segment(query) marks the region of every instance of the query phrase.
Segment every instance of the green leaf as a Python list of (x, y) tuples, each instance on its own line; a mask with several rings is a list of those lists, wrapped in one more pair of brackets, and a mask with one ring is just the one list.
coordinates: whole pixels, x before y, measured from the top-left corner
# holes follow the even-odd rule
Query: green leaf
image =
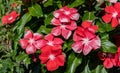
[(84, 21), (87, 20), (93, 20), (95, 17), (94, 12), (86, 12), (83, 16), (82, 20)]
[(44, 3), (44, 7), (47, 7), (53, 5), (53, 0), (46, 0), (48, 1)]
[(53, 17), (53, 12), (51, 12), (51, 13), (45, 16), (45, 21), (44, 19), (45, 25), (50, 25), (51, 21)]
[(75, 1), (68, 5), (68, 7), (76, 7), (84, 3), (86, 1), (84, 0), (75, 0)]
[(43, 25), (36, 31), (39, 33), (49, 34), (51, 32), (51, 28), (45, 28), (47, 27)]
[(116, 45), (114, 45), (111, 41), (107, 40), (101, 40), (101, 45), (102, 43), (101, 47), (102, 45), (102, 51), (105, 52), (116, 53), (117, 49)]
[(65, 72), (66, 73), (75, 73), (77, 67), (81, 64), (82, 60), (82, 55), (80, 54), (79, 53), (76, 57), (75, 53), (71, 53), (68, 58), (68, 62), (67, 60), (68, 64), (67, 62), (67, 68)]
[(43, 17), (43, 14), (41, 6), (39, 4), (35, 4), (28, 8), (29, 11), (32, 16), (41, 17)]
[(107, 73), (107, 72), (103, 66), (104, 65), (98, 65), (95, 69), (91, 70), (89, 68), (88, 64), (87, 64), (83, 71), (83, 72), (80, 73)]

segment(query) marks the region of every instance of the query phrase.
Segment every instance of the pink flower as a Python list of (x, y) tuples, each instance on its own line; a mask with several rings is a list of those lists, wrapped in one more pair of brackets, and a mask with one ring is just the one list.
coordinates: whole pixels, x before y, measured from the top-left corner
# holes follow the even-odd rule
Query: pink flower
[(113, 68), (111, 67), (116, 66), (115, 54), (110, 53), (98, 52), (98, 55), (100, 59), (104, 61), (103, 64), (105, 68)]
[(110, 5), (112, 6), (107, 6), (105, 9), (106, 14), (103, 16), (102, 17), (103, 21), (106, 23), (110, 23), (111, 22), (113, 28), (118, 26), (119, 22), (120, 12), (120, 2), (118, 2), (113, 5), (115, 6)]
[(59, 19), (60, 22), (70, 22), (70, 20), (78, 20), (80, 15), (79, 14), (77, 10), (78, 9), (73, 8), (69, 8), (66, 6), (64, 7), (61, 8), (61, 9), (54, 11), (54, 14), (53, 12), (54, 17)]
[(51, 33), (55, 36), (57, 36), (62, 35), (65, 39), (69, 39), (70, 35), (71, 36), (73, 29), (74, 31), (77, 27), (77, 25), (75, 21), (76, 20), (78, 20), (80, 15), (79, 15), (78, 11), (74, 8), (69, 8), (66, 6), (64, 7), (61, 8), (61, 9), (54, 11), (53, 16), (54, 14), (54, 17), (51, 22), (52, 26), (53, 25), (57, 27), (54, 27)]
[(20, 44), (23, 49), (25, 49), (27, 54), (31, 54), (35, 53), (37, 48), (35, 42), (36, 44), (36, 41), (42, 40), (42, 35), (38, 33), (34, 33), (33, 35), (32, 31), (27, 31), (26, 34), (25, 34), (23, 39), (20, 39)]
[(71, 21), (68, 23), (66, 23), (62, 24), (58, 19), (54, 18), (52, 21), (52, 24), (56, 26), (56, 27), (53, 28), (51, 33), (55, 36), (57, 36), (62, 35), (65, 39), (69, 39), (70, 35), (71, 36), (73, 29), (74, 31), (77, 27), (77, 25), (75, 21)]
[(16, 11), (12, 11), (9, 15), (6, 15), (2, 17), (2, 24), (4, 25), (13, 23), (17, 18), (19, 15)]
[(66, 57), (62, 54), (62, 50), (60, 49), (54, 50), (54, 48), (50, 46), (48, 46), (44, 47), (41, 51), (41, 55), (39, 55), (39, 59), (40, 59), (42, 64), (46, 64), (46, 66), (48, 70), (49, 71), (53, 71), (59, 68), (59, 66), (64, 66), (65, 58)]
[(77, 53), (81, 53), (82, 51), (84, 55), (87, 55), (92, 49), (95, 50), (99, 48), (100, 48), (101, 45), (99, 37), (94, 34), (94, 33), (96, 29), (94, 30), (92, 27), (94, 26), (87, 24), (82, 24), (83, 27), (78, 27), (77, 30), (76, 29), (73, 35), (73, 37), (74, 43), (72, 45), (72, 49)]
[(36, 42), (36, 46), (38, 49), (42, 48), (46, 46), (51, 46), (55, 48), (53, 49), (62, 49), (61, 45), (63, 44), (63, 40), (59, 38), (53, 36), (52, 34), (49, 34), (45, 36), (44, 40), (40, 40)]

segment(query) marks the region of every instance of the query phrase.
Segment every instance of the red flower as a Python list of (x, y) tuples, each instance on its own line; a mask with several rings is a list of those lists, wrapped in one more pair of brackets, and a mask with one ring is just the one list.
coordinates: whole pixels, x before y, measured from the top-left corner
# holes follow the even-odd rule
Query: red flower
[(9, 15), (6, 15), (2, 17), (2, 24), (4, 25), (13, 23), (17, 18), (19, 15), (16, 11), (12, 11)]
[(112, 26), (113, 27), (114, 27), (118, 26), (119, 22), (120, 12), (120, 2), (118, 2), (113, 5), (115, 6), (110, 5), (112, 6), (107, 6), (105, 9), (106, 14), (102, 17), (103, 21), (106, 23), (107, 23), (111, 22)]
[(110, 53), (98, 52), (98, 55), (100, 59), (104, 61), (103, 64), (105, 68), (113, 68), (111, 67), (116, 66), (115, 54)]
[(45, 36), (44, 40), (40, 40), (36, 42), (36, 47), (38, 47), (38, 49), (45, 47), (46, 46), (50, 46), (55, 48), (53, 49), (62, 49), (61, 45), (63, 44), (63, 40), (59, 38), (53, 36), (52, 34), (49, 34)]
[(65, 24), (59, 23), (61, 22), (57, 19), (55, 17), (52, 21), (52, 24), (56, 26), (56, 27), (53, 28), (51, 33), (55, 36), (57, 36), (61, 35), (66, 39), (67, 39), (71, 36), (73, 29), (74, 31), (77, 27), (77, 25), (75, 21), (71, 21), (68, 23), (63, 23)]
[(38, 41), (42, 39), (42, 35), (38, 34), (39, 33), (34, 33), (34, 35), (31, 31), (27, 31), (26, 34), (25, 34), (23, 39), (20, 39), (20, 44), (23, 49), (25, 49), (27, 54), (31, 54), (35, 53), (37, 48), (35, 43), (37, 42), (35, 41)]
[(59, 66), (64, 66), (65, 58), (66, 57), (62, 54), (62, 50), (60, 49), (54, 50), (54, 48), (50, 46), (48, 46), (44, 47), (41, 51), (41, 55), (39, 56), (39, 60), (40, 59), (42, 64), (46, 64), (46, 66), (49, 71), (53, 71), (57, 69), (58, 69)]
[(76, 31), (74, 32), (73, 37), (74, 43), (72, 45), (72, 49), (77, 53), (81, 53), (83, 50), (83, 54), (86, 55), (93, 49), (96, 50), (98, 47), (99, 49), (101, 45), (99, 37), (94, 34), (93, 31), (94, 33), (96, 29), (91, 28), (94, 26), (87, 24), (83, 24), (85, 23), (82, 24), (83, 28), (82, 27), (78, 27)]

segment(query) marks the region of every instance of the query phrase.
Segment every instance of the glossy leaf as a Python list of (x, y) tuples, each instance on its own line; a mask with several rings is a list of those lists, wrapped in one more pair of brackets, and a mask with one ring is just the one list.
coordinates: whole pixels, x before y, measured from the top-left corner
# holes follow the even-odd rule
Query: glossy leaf
[(95, 17), (94, 12), (87, 12), (83, 15), (82, 19), (83, 21), (87, 20), (91, 20), (95, 19)]
[(41, 17), (43, 17), (43, 14), (41, 6), (37, 4), (35, 4), (28, 8), (29, 11), (32, 16)]
[(75, 53), (71, 53), (68, 58), (67, 63), (68, 61), (67, 66), (67, 68), (65, 72), (66, 73), (74, 73), (77, 67), (81, 64), (82, 60), (82, 55), (81, 54), (75, 55)]
[(44, 3), (44, 7), (47, 7), (53, 5), (53, 0), (46, 0), (48, 1)]
[(86, 1), (84, 0), (75, 0), (75, 1), (68, 5), (68, 7), (76, 7), (84, 3)]
[(117, 49), (116, 45), (114, 45), (111, 41), (107, 40), (101, 40), (101, 45), (102, 43), (101, 47), (102, 45), (102, 51), (105, 52), (116, 53)]

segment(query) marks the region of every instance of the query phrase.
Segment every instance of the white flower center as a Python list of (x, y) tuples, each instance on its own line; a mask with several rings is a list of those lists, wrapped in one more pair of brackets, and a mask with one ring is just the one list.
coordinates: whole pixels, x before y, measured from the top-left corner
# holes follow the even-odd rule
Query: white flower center
[(53, 46), (53, 41), (48, 41), (47, 45), (48, 43), (48, 45)]
[(9, 20), (13, 19), (12, 15), (8, 20)]
[(71, 14), (70, 13), (70, 11), (65, 11), (64, 13), (67, 15)]
[(32, 44), (36, 41), (34, 39), (30, 38), (29, 41), (30, 44)]
[(119, 14), (116, 12), (115, 11), (112, 15), (112, 17), (117, 18), (115, 17)]
[(66, 26), (64, 25), (59, 26), (63, 29), (65, 29)]
[(50, 60), (54, 60), (55, 58), (56, 57), (52, 54), (50, 54), (49, 57)]
[(90, 41), (89, 40), (88, 38), (83, 38), (82, 40), (84, 41), (82, 42), (84, 45), (88, 45)]

